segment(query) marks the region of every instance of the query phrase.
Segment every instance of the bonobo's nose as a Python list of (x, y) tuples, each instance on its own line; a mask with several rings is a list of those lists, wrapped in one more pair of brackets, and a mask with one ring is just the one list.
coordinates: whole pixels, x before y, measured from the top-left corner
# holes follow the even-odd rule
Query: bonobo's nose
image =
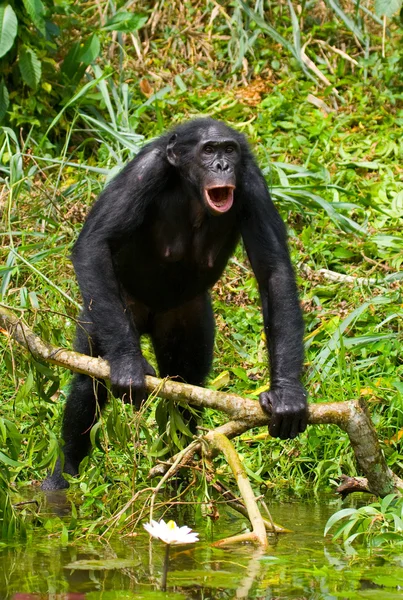
[(217, 160), (214, 166), (214, 170), (219, 173), (220, 172), (228, 172), (230, 167), (229, 163), (225, 160), (223, 159), (219, 159), (221, 160)]

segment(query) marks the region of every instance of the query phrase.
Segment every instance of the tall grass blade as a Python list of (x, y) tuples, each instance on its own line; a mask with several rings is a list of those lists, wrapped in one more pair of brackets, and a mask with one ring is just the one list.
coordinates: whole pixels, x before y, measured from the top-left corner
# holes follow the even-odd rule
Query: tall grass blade
[(298, 62), (299, 65), (306, 75), (308, 77), (315, 82), (316, 80), (311, 74), (306, 67), (305, 63), (301, 59), (293, 45), (280, 34), (261, 17), (254, 11), (242, 0), (237, 0), (242, 7), (246, 14), (259, 26), (261, 30), (265, 32), (275, 41), (280, 44), (290, 52)]
[(365, 43), (365, 36), (361, 29), (357, 26), (354, 22), (343, 10), (339, 4), (337, 0), (325, 0), (328, 4), (345, 24), (352, 33), (356, 36), (359, 41), (363, 44)]

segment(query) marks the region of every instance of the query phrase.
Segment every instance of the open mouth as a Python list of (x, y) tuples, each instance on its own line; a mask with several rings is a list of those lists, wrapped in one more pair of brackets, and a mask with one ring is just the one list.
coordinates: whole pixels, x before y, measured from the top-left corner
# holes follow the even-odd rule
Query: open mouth
[(235, 186), (228, 186), (216, 186), (205, 189), (205, 195), (206, 201), (211, 211), (218, 214), (227, 212), (232, 206), (233, 202), (233, 194)]

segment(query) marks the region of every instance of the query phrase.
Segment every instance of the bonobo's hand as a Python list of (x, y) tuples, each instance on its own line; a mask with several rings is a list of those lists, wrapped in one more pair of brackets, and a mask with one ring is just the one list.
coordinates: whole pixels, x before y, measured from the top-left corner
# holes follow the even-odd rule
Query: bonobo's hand
[(271, 422), (269, 428), (270, 435), (282, 439), (294, 438), (306, 429), (307, 423), (307, 395), (302, 385), (298, 383), (295, 384), (285, 383), (274, 385), (272, 389), (267, 392), (262, 393), (259, 398), (260, 404), (264, 412), (271, 416)]
[(125, 403), (131, 403), (135, 405), (136, 409), (140, 409), (142, 402), (146, 399), (145, 380), (145, 375), (156, 375), (154, 368), (149, 364), (143, 356), (130, 354), (117, 355), (119, 356), (106, 357), (110, 366), (110, 376), (112, 391), (115, 396), (123, 399)]

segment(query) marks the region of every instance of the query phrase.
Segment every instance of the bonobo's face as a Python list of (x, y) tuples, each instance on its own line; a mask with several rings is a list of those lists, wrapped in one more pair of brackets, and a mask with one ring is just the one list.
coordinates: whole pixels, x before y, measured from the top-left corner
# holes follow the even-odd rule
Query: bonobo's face
[(232, 207), (234, 198), (234, 192), (236, 185), (236, 168), (239, 162), (240, 154), (240, 149), (237, 141), (228, 136), (217, 135), (213, 130), (210, 135), (199, 142), (196, 151), (196, 164), (198, 164), (200, 177), (199, 181), (201, 185), (203, 199), (208, 210), (212, 213), (218, 215), (227, 212)]
[(181, 176), (191, 183), (200, 193), (200, 198), (209, 212), (214, 215), (220, 215), (230, 211), (234, 201), (234, 191), (236, 187), (236, 176), (237, 168), (240, 162), (241, 150), (238, 142), (232, 134), (231, 130), (224, 125), (217, 123), (203, 129), (199, 129), (186, 139), (182, 139), (180, 134), (171, 138), (167, 148), (168, 160), (179, 169)]

